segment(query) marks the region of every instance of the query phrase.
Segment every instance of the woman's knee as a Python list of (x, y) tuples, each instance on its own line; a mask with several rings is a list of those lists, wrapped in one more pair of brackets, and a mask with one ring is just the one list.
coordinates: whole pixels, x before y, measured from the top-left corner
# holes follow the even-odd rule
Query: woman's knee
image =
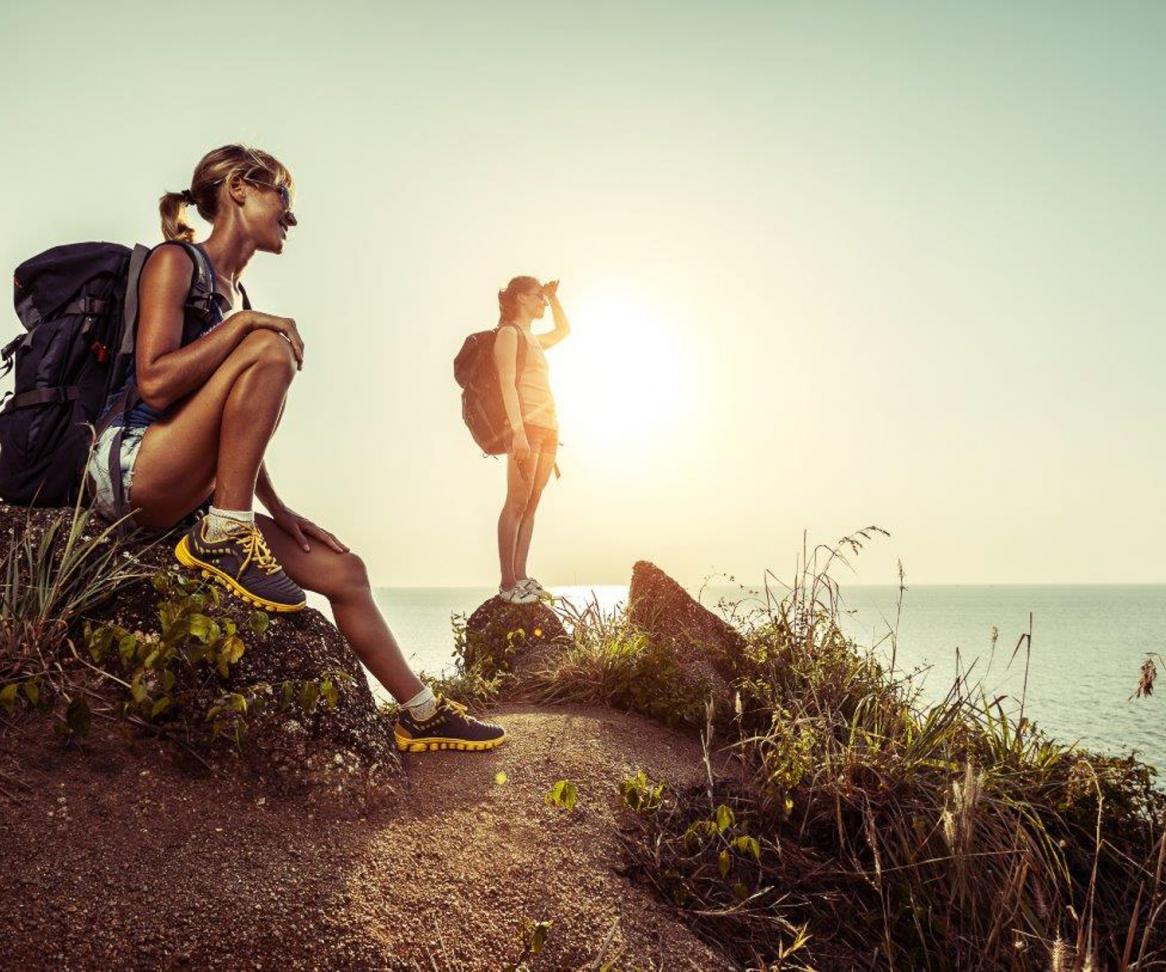
[(328, 590), (321, 592), (330, 597), (343, 598), (354, 594), (363, 593), (369, 590), (370, 584), (366, 566), (361, 558), (356, 553), (348, 552), (337, 556), (329, 567), (327, 582)]
[(524, 519), (533, 519), (536, 510), (539, 504), (541, 497), (541, 490), (533, 490), (524, 506), (522, 513)]
[(508, 493), (503, 509), (503, 515), (517, 519), (521, 518), (524, 514), (529, 501), (525, 494)]
[(253, 331), (244, 337), (237, 347), (237, 351), (249, 358), (252, 364), (259, 363), (266, 365), (285, 367), (293, 377), (297, 369), (297, 363), (291, 346), (287, 340), (274, 330), (263, 328)]

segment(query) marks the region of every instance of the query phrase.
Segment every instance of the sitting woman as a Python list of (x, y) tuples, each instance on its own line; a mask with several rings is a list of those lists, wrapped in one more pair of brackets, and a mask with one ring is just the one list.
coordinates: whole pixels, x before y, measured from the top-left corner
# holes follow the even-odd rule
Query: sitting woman
[[(338, 628), (374, 677), (402, 704), (394, 735), (401, 750), (490, 749), (506, 740), (502, 727), (471, 718), (460, 704), (436, 695), (414, 675), (374, 601), (363, 562), (332, 534), (290, 509), (277, 494), (263, 456), (278, 424), (292, 379), (305, 363), (305, 346), (294, 320), (238, 306), (248, 303), (239, 279), (256, 251), (281, 254), (289, 229), (297, 224), (290, 205), (294, 184), (287, 169), (271, 155), (237, 144), (212, 150), (197, 164), (190, 189), (163, 195), (160, 206), (165, 243), (153, 249), (143, 268), (138, 288), (139, 308), (133, 371), (106, 418), (89, 466), (98, 510), (111, 518), (131, 510), (136, 524), (151, 531), (169, 529), (211, 501), (207, 513), (197, 517), (177, 545), (176, 556), (183, 565), (203, 572), (243, 599), (271, 611), (300, 611), (305, 605), (304, 588), (327, 596)], [(193, 229), (182, 221), (183, 206), (192, 204), (214, 228), (203, 244), (193, 244)], [(189, 297), (200, 272), (209, 275), (210, 313), (196, 314)], [(252, 506), (257, 496), (270, 515), (256, 515)], [(110, 453), (115, 442), (121, 452), (110, 465)], [(120, 483), (111, 482), (120, 465)]]

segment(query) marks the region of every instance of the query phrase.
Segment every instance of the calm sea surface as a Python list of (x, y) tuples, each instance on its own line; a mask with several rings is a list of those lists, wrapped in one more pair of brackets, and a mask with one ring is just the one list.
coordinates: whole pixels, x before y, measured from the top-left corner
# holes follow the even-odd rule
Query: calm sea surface
[[(1155, 697), (1129, 700), (1147, 652), (1166, 654), (1166, 585), (1061, 585), (1053, 586), (916, 586), (904, 594), (895, 661), (898, 672), (922, 669), (925, 698), (942, 698), (961, 670), (991, 696), (1008, 695), (1006, 710), (1016, 713), (1025, 683), (1025, 649), (1009, 664), (1018, 637), (1033, 624), (1024, 712), (1055, 737), (1112, 753), (1137, 749), (1144, 759), (1166, 772), (1166, 671)], [(451, 613), (468, 613), (495, 591), (485, 588), (384, 588), (375, 593), (414, 668), (436, 673), (452, 663)], [(873, 648), (887, 661), (892, 650), (887, 627), (895, 623), (897, 588), (855, 586), (843, 590), (849, 630), (861, 645)], [(579, 604), (593, 597), (608, 611), (626, 599), (626, 586), (555, 588), (555, 593)], [(749, 595), (740, 588), (708, 588), (701, 594), (702, 603), (714, 607), (722, 599), (749, 607)], [(993, 627), (999, 633), (994, 652), (992, 646)], [(311, 605), (327, 608), (317, 597)]]

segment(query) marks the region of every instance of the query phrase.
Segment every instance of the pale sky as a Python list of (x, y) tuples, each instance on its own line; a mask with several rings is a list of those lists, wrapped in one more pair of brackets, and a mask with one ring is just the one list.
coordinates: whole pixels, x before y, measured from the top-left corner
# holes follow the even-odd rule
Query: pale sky
[(188, 186), (195, 163), (207, 149), (240, 139), (275, 153), (295, 174), (299, 221), (281, 257), (259, 254), (243, 279), (258, 308), (297, 318), (308, 349), (268, 462), (284, 500), (352, 544), (381, 586), (497, 584), (494, 532), (505, 469), (478, 454), (461, 421), (451, 362), (465, 335), (496, 323), (496, 291), (516, 273), (556, 279), (575, 332), (548, 355), (560, 409), (563, 477), (546, 490), (530, 567), (545, 584), (627, 582), (633, 561), (647, 557), (689, 585), (717, 571), (755, 582), (766, 567), (788, 577), (803, 539), (829, 540), (871, 522), (893, 532), (858, 560), (858, 583), (891, 582), (900, 558), (911, 583), (1166, 581), (1166, 450), (1160, 373), (1166, 356), (1160, 262), (1165, 249), (1166, 7), (1159, 3), (554, 3), (212, 3), (6, 4), (0, 9), (0, 265), (9, 269), (50, 245), (87, 239), (158, 242), (157, 196)]

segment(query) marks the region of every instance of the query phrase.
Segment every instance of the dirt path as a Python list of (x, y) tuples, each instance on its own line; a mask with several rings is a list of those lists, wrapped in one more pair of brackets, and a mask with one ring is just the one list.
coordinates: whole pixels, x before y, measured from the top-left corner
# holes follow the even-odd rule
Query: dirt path
[[(275, 796), (257, 780), (192, 772), (175, 764), (171, 750), (156, 742), (108, 739), (88, 744), (88, 752), (67, 751), (41, 730), (0, 736), (0, 770), (21, 777), (32, 789), (17, 789), (21, 805), (0, 798), (0, 928), (7, 968), (155, 968), (500, 969), (520, 956), (522, 919), (553, 921), (544, 951), (531, 962), (532, 969), (578, 968), (613, 960), (618, 968), (713, 969), (732, 967), (688, 932), (651, 895), (619, 875), (618, 782), (637, 768), (678, 783), (701, 777), (700, 746), (641, 718), (596, 708), (522, 706), (499, 711), (513, 740), (491, 754), (433, 753), (406, 757), (408, 788), (394, 804), (360, 817), (314, 811), (301, 800)], [(574, 812), (544, 805), (544, 795), (559, 778), (575, 782), (580, 799)]]

